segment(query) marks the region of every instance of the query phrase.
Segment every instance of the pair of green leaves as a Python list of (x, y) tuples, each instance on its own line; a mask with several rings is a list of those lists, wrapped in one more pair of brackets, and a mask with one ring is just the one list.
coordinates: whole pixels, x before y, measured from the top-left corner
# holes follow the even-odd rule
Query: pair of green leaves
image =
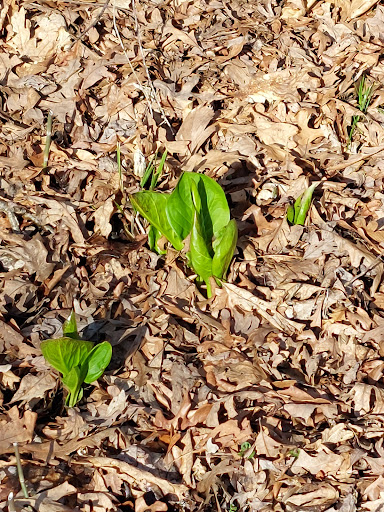
[(149, 240), (150, 247), (160, 253), (164, 252), (158, 246), (159, 239), (163, 236), (171, 243), (176, 250), (180, 251), (185, 247), (183, 242), (190, 234), (190, 250), (188, 254), (189, 264), (207, 286), (207, 295), (211, 296), (210, 278), (222, 279), (227, 271), (237, 243), (237, 229), (236, 222), (230, 219), (230, 213), (227, 201), (223, 190), (214, 180), (202, 174), (189, 172), (182, 175), (174, 191), (170, 194), (161, 193), (152, 191), (141, 191), (131, 196), (131, 202), (135, 209), (150, 223)]
[(41, 344), (41, 348), (43, 355), (47, 362), (62, 374), (62, 382), (68, 392), (66, 403), (69, 407), (73, 407), (83, 397), (82, 383), (90, 384), (102, 376), (111, 359), (112, 353), (112, 348), (110, 344), (105, 341), (95, 346), (93, 342), (79, 339), (74, 311), (72, 311), (68, 319), (63, 325), (63, 338), (44, 340)]
[(297, 198), (294, 204), (288, 207), (287, 214), (287, 219), (291, 224), (296, 225), (304, 225), (307, 214), (311, 204), (313, 193), (318, 184), (319, 183), (313, 183), (304, 193)]

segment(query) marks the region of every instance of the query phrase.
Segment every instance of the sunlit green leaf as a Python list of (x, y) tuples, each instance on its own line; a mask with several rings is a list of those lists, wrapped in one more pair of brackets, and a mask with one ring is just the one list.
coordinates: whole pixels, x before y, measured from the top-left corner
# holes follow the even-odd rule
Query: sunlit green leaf
[(77, 329), (77, 324), (74, 310), (72, 308), (72, 310), (67, 320), (64, 322), (63, 327), (63, 333), (65, 337), (69, 337), (75, 339), (79, 339), (79, 335)]
[(193, 220), (193, 208), (191, 192), (191, 182), (196, 184), (200, 198), (201, 206), (201, 230), (205, 238), (212, 240), (212, 237), (217, 235), (224, 226), (228, 224), (230, 217), (229, 209), (224, 191), (216, 181), (205, 175), (192, 172), (186, 172), (181, 177), (175, 189), (172, 193), (167, 203), (167, 216), (170, 224), (183, 241), (191, 231)]
[(152, 225), (151, 224), (148, 233), (148, 244), (151, 250), (156, 252), (159, 254), (165, 254), (167, 250), (163, 249), (160, 249), (159, 245), (158, 244), (159, 241), (162, 237), (163, 236), (161, 232)]
[(112, 356), (112, 347), (110, 343), (105, 341), (97, 345), (96, 345), (88, 355), (86, 360), (83, 364), (87, 366), (87, 372), (84, 378), (84, 383), (90, 383), (95, 381), (102, 376), (105, 370), (109, 364)]
[(166, 213), (166, 209), (167, 201), (170, 196), (162, 193), (150, 191), (141, 191), (130, 196), (131, 202), (134, 208), (152, 225), (166, 237), (176, 250), (182, 250), (183, 244), (181, 239), (169, 223)]
[(238, 233), (236, 221), (233, 218), (221, 231), (213, 243), (214, 256), (212, 262), (212, 274), (216, 277), (220, 279), (225, 277), (227, 271), (233, 256), (237, 242)]
[(295, 205), (295, 217), (294, 221), (296, 225), (304, 225), (307, 213), (310, 207), (312, 199), (313, 192), (317, 185), (318, 184), (314, 183), (307, 189), (301, 197), (300, 206), (296, 208), (296, 202)]
[(87, 356), (92, 349), (94, 345), (92, 342), (83, 340), (76, 340), (69, 337), (63, 337), (56, 339), (51, 339), (42, 341), (40, 346), (44, 357), (48, 363), (65, 376), (72, 370), (72, 368), (80, 364)]
[(298, 225), (304, 225), (308, 211), (310, 207), (312, 199), (313, 193), (318, 184), (319, 183), (313, 183), (304, 193), (297, 198), (293, 206), (289, 206), (287, 212), (287, 219), (291, 224)]
[(207, 244), (204, 236), (203, 236), (198, 213), (195, 211), (190, 240), (190, 249), (189, 253), (190, 263), (193, 269), (207, 285), (207, 294), (209, 298), (211, 294), (210, 278), (212, 275), (212, 257), (209, 246)]
[(80, 366), (74, 366), (71, 370), (66, 376), (62, 378), (63, 385), (69, 392), (67, 397), (66, 402), (69, 407), (74, 407), (81, 398), (83, 393), (81, 387), (84, 380), (85, 372), (86, 370), (79, 367)]

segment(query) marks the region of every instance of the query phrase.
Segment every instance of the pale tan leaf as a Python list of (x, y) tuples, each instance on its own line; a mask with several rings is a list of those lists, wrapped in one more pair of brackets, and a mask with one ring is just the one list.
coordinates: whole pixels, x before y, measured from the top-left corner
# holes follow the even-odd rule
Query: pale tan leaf
[(21, 444), (31, 442), (34, 435), (34, 430), (37, 417), (37, 413), (26, 410), (23, 416), (19, 417), (19, 411), (17, 406), (15, 406), (9, 410), (6, 415), (2, 415), (0, 418), (0, 452), (1, 454), (13, 452), (13, 448), (12, 444), (16, 442)]
[(281, 330), (290, 334), (297, 332), (302, 332), (304, 325), (287, 318), (277, 311), (273, 303), (269, 303), (257, 297), (247, 290), (225, 282), (222, 287), (227, 291), (229, 304), (234, 308), (239, 307), (247, 312), (251, 312), (255, 311), (271, 324), (273, 326)]

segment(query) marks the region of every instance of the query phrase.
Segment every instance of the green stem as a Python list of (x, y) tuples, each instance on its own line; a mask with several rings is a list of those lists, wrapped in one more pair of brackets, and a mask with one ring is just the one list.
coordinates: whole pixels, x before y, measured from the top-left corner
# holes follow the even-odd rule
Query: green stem
[(123, 180), (122, 174), (121, 159), (121, 147), (120, 142), (117, 142), (117, 146), (116, 150), (117, 160), (118, 169), (119, 179), (119, 187), (122, 194), (124, 193)]
[(8, 506), (8, 511), (11, 512), (15, 512), (17, 511), (14, 500), (14, 493), (12, 492), (10, 492), (8, 496), (7, 504)]
[(13, 444), (15, 452), (17, 467), (18, 476), (22, 491), (25, 498), (29, 498), (29, 496), (27, 488), (25, 482), (23, 470), (21, 462), (19, 449), (18, 444), (19, 443), (15, 442)]

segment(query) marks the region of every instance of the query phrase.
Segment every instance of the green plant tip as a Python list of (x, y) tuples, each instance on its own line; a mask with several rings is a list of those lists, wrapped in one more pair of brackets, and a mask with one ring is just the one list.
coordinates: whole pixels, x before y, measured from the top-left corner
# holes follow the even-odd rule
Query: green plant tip
[(44, 357), (50, 365), (62, 374), (62, 383), (68, 392), (66, 403), (69, 407), (74, 407), (83, 396), (82, 383), (88, 384), (95, 381), (100, 378), (109, 364), (112, 356), (112, 348), (110, 344), (105, 341), (95, 346), (93, 342), (80, 339), (78, 334), (75, 316), (73, 310), (70, 315), (63, 325), (63, 330), (64, 336), (57, 339), (44, 340), (41, 344), (41, 349)]
[(198, 276), (198, 282), (206, 284), (208, 299), (212, 294), (211, 279), (214, 278), (218, 284), (224, 279), (236, 248), (238, 232), (235, 220), (230, 220), (230, 211), (224, 191), (216, 181), (206, 175), (193, 172), (186, 172), (181, 176), (175, 189), (171, 194), (156, 192), (148, 190), (138, 192), (130, 197), (131, 204), (150, 224), (148, 239), (150, 248), (160, 254), (164, 252), (157, 244), (163, 235), (178, 251), (183, 251), (185, 239), (190, 236), (189, 243), (188, 264)]

